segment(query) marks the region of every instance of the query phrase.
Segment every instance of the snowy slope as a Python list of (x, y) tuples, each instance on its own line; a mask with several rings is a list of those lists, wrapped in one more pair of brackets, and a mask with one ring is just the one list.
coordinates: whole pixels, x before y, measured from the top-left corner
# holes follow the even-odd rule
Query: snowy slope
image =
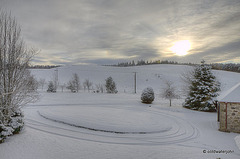
[(82, 84), (86, 78), (88, 79), (94, 83), (94, 84), (105, 83), (105, 79), (112, 76), (117, 85), (118, 91), (121, 92), (127, 92), (131, 93), (134, 92), (134, 72), (137, 72), (137, 90), (141, 92), (145, 87), (150, 86), (154, 88), (159, 89), (163, 87), (166, 80), (170, 80), (180, 87), (183, 85), (181, 85), (180, 74), (183, 72), (192, 68), (188, 66), (160, 65), (143, 66), (129, 67), (117, 67), (99, 66), (95, 66), (82, 65), (78, 66), (68, 66), (47, 70), (32, 70), (32, 73), (39, 79), (44, 78), (48, 81), (52, 80), (58, 69), (58, 77), (60, 85), (65, 83), (66, 84), (70, 79), (73, 73), (77, 73), (80, 78)]
[[(24, 130), (18, 135), (13, 136), (0, 146), (0, 159), (72, 159), (79, 158), (86, 159), (111, 158), (124, 159), (129, 158), (136, 159), (152, 159), (156, 158), (171, 159), (183, 159), (187, 158), (196, 159), (206, 158), (207, 159), (223, 158), (240, 159), (240, 151), (236, 145), (235, 140), (239, 143), (239, 137), (234, 133), (226, 133), (218, 131), (217, 114), (193, 111), (182, 108), (181, 104), (184, 99), (177, 99), (173, 100), (173, 106), (169, 108), (169, 101), (161, 98), (159, 94), (166, 80), (170, 80), (174, 82), (176, 87), (180, 90), (184, 85), (180, 77), (181, 73), (192, 68), (188, 66), (168, 65), (155, 65), (151, 66), (130, 67), (124, 68), (97, 66), (69, 66), (58, 68), (59, 78), (60, 83), (66, 83), (71, 77), (72, 73), (78, 73), (82, 82), (87, 77), (96, 84), (103, 83), (108, 76), (112, 76), (116, 83), (120, 93), (116, 94), (105, 94), (88, 92), (72, 93), (66, 90), (64, 92), (50, 93), (40, 89), (40, 100), (34, 104), (30, 104), (24, 108), (26, 125)], [(213, 71), (223, 85), (222, 89), (224, 92), (239, 82), (240, 74), (222, 71)], [(158, 94), (153, 104), (144, 104), (140, 102), (141, 90), (148, 86), (153, 87), (155, 92)], [(43, 78), (50, 81), (56, 69), (49, 70), (31, 70), (38, 79)], [(133, 72), (137, 72), (137, 94), (132, 94), (133, 90)]]
[[(126, 92), (130, 93), (134, 92), (134, 72), (137, 72), (137, 93), (141, 92), (145, 88), (149, 86), (154, 88), (155, 93), (159, 93), (165, 86), (165, 82), (169, 80), (173, 82), (175, 86), (181, 93), (185, 89), (184, 86), (183, 80), (181, 79), (181, 75), (191, 70), (192, 68), (191, 66), (179, 65), (167, 65), (162, 64), (160, 65), (137, 66), (133, 67), (116, 67), (88, 65), (68, 66), (57, 68), (45, 70), (32, 70), (33, 75), (38, 79), (43, 78), (47, 81), (53, 80), (54, 76), (58, 73), (58, 77), (59, 85), (67, 84), (71, 77), (73, 73), (77, 73), (79, 75), (81, 83), (83, 83), (85, 79), (88, 79), (94, 83), (94, 86), (99, 83), (104, 84), (107, 77), (112, 76), (117, 85), (118, 92)], [(240, 74), (231, 72), (222, 71), (218, 71), (214, 70), (214, 73), (222, 85), (222, 92), (226, 91), (235, 85), (240, 82)]]

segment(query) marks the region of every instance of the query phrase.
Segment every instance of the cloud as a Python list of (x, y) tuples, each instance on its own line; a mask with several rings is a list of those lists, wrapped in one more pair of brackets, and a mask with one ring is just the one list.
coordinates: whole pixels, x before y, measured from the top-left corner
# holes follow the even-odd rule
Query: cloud
[[(1, 5), (4, 9), (9, 10), (15, 15), (21, 26), (22, 30), (22, 34), (27, 44), (40, 49), (42, 52), (35, 57), (34, 62), (39, 64), (43, 63), (62, 64), (92, 63), (99, 64), (116, 62), (120, 60), (124, 61), (136, 59), (152, 60), (157, 59), (165, 59), (178, 60), (184, 62), (199, 62), (203, 57), (208, 57), (210, 62), (219, 62), (229, 60), (238, 59), (238, 43), (240, 38), (239, 34), (240, 18), (240, 2), (237, 0), (209, 0), (198, 1), (186, 0), (182, 1), (176, 0), (139, 0), (135, 1), (123, 0), (71, 0), (67, 1), (63, 0), (48, 0), (44, 1), (34, 0), (2, 0)], [(189, 55), (184, 57), (175, 56), (169, 49), (173, 43), (180, 40), (189, 40), (192, 44), (192, 48)], [(216, 53), (219, 56), (215, 57)], [(221, 57), (225, 59), (217, 58)]]

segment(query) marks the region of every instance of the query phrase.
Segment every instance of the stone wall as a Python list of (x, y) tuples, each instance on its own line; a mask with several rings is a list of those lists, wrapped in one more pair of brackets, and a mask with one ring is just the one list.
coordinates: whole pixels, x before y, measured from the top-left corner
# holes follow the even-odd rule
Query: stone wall
[(222, 131), (231, 132), (235, 132), (240, 133), (240, 103), (227, 103), (227, 120), (226, 117), (226, 103), (222, 102), (220, 102), (220, 117), (219, 115), (220, 122), (220, 126), (219, 130)]

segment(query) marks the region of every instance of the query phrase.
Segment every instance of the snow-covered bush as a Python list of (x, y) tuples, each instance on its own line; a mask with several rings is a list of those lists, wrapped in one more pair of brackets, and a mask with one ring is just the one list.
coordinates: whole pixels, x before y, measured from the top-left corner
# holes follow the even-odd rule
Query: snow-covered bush
[(216, 78), (211, 71), (211, 70), (210, 66), (206, 65), (204, 60), (203, 62), (202, 60), (202, 64), (196, 67), (192, 74), (191, 73), (191, 78), (188, 78), (190, 84), (189, 87), (189, 91), (188, 95), (183, 104), (184, 107), (195, 110), (206, 111), (216, 111), (216, 109), (213, 103), (213, 99), (218, 96), (218, 93), (217, 93), (220, 89), (220, 84), (216, 79)]
[(56, 89), (53, 82), (54, 81), (50, 81), (48, 85), (47, 93), (48, 92), (50, 92), (55, 93), (56, 91)]
[(15, 134), (19, 133), (22, 129), (24, 125), (23, 117), (24, 117), (23, 113), (20, 109), (15, 112), (14, 113), (11, 117), (11, 120), (9, 124), (10, 127), (13, 128), (13, 134)]
[(116, 88), (116, 85), (112, 78), (113, 77), (108, 77), (106, 80), (106, 84), (105, 85), (107, 93), (117, 93), (118, 92)]
[(154, 100), (154, 92), (152, 88), (150, 87), (148, 87), (144, 89), (141, 95), (141, 97), (142, 103), (151, 104)]
[(14, 134), (18, 134), (22, 129), (24, 125), (23, 116), (24, 118), (23, 112), (19, 109), (17, 110), (11, 115), (9, 123), (7, 125), (1, 124), (0, 125), (0, 143), (2, 143), (7, 136), (10, 136)]
[(0, 143), (4, 142), (4, 139), (8, 136), (14, 135), (13, 134), (13, 130), (14, 132), (13, 128), (12, 128), (8, 126), (6, 126), (2, 124), (0, 124)]

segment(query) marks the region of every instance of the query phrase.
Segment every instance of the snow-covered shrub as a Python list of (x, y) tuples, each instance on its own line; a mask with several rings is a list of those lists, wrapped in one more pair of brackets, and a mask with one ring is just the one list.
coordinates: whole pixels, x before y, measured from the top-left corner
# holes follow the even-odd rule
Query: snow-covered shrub
[(9, 126), (13, 128), (13, 134), (15, 134), (19, 133), (22, 129), (24, 125), (23, 117), (24, 117), (23, 113), (19, 108), (11, 117), (11, 122), (10, 120)]
[(4, 142), (4, 139), (8, 136), (14, 135), (13, 134), (13, 130), (14, 132), (13, 128), (12, 128), (8, 126), (6, 126), (2, 124), (0, 124), (0, 143)]
[(48, 85), (47, 93), (48, 92), (50, 92), (55, 93), (56, 91), (56, 89), (53, 82), (54, 81), (50, 81)]
[(184, 107), (195, 110), (206, 111), (216, 111), (216, 109), (213, 103), (214, 98), (218, 96), (218, 93), (217, 93), (220, 89), (220, 84), (216, 79), (216, 78), (211, 71), (211, 70), (210, 66), (209, 66), (204, 63), (206, 61), (201, 61), (202, 64), (196, 67), (191, 76), (192, 76), (189, 80), (190, 85), (189, 86), (189, 91), (188, 95), (183, 104)]
[(20, 109), (16, 109), (18, 110), (14, 110), (16, 111), (12, 113), (14, 114), (10, 117), (10, 120), (8, 124), (4, 125), (5, 124), (0, 124), (0, 143), (2, 143), (7, 136), (11, 136), (11, 135), (19, 133), (22, 129), (24, 125), (23, 118), (24, 116), (21, 110)]
[(141, 95), (141, 97), (142, 103), (151, 104), (154, 100), (154, 92), (152, 88), (150, 87), (148, 87), (144, 89)]
[(106, 84), (105, 85), (107, 93), (117, 93), (118, 92), (116, 88), (116, 85), (112, 78), (113, 77), (108, 77), (106, 80)]

